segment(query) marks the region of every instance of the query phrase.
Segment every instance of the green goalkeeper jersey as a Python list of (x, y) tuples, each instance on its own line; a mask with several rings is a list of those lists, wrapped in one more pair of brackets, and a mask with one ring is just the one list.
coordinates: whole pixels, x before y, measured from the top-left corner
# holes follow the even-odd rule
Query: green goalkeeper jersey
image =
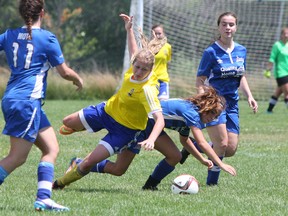
[(278, 41), (276, 42), (275, 42), (272, 48), (271, 54), (269, 60), (271, 62), (274, 64), (274, 77), (276, 78), (280, 78), (286, 76), (288, 76), (288, 43), (284, 44), (282, 41)]

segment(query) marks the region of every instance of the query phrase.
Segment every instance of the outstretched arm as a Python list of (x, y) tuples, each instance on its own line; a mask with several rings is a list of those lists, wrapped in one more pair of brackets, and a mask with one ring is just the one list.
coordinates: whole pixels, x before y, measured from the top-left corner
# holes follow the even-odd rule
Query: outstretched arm
[(138, 49), (137, 44), (133, 30), (132, 26), (133, 24), (133, 16), (129, 16), (125, 14), (120, 14), (119, 16), (122, 18), (125, 23), (125, 28), (127, 32), (128, 47), (130, 56), (130, 58), (136, 53)]
[(195, 139), (199, 146), (206, 155), (223, 170), (234, 176), (236, 175), (236, 170), (231, 166), (222, 162), (214, 151), (211, 147), (207, 142), (201, 130), (201, 129), (192, 126), (190, 128)]
[(181, 143), (187, 151), (191, 154), (200, 162), (204, 165), (208, 167), (210, 170), (213, 166), (213, 162), (209, 160), (204, 157), (203, 156), (197, 149), (194, 145), (192, 141), (191, 141), (189, 137), (186, 137), (179, 134)]
[(83, 85), (83, 81), (81, 77), (73, 70), (66, 65), (66, 63), (62, 63), (62, 64), (56, 66), (56, 68), (61, 77), (65, 79), (74, 82), (72, 83), (78, 87), (77, 90), (82, 90)]
[(165, 125), (164, 119), (162, 113), (163, 112), (155, 112), (157, 113), (153, 113), (153, 117), (155, 121), (155, 123), (152, 131), (147, 139), (143, 141), (138, 143), (139, 144), (146, 150), (153, 150), (154, 148), (155, 142), (158, 137), (163, 129)]

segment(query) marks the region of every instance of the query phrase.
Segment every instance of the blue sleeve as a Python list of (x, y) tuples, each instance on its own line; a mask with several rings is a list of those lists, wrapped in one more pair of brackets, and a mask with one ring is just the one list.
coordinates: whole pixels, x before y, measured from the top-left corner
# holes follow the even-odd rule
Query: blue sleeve
[(65, 62), (64, 57), (59, 43), (55, 35), (54, 34), (50, 34), (47, 41), (47, 52), (48, 60), (50, 63), (52, 67), (54, 67), (63, 63)]
[(198, 68), (197, 76), (204, 76), (209, 77), (211, 72), (212, 64), (212, 59), (211, 55), (208, 50), (205, 50), (204, 52)]

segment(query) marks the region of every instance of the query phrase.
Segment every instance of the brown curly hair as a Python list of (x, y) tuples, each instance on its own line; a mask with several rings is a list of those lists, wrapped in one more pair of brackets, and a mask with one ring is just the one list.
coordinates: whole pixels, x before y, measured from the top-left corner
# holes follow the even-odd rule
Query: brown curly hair
[(44, 0), (20, 0), (19, 7), (19, 12), (24, 21), (26, 26), (27, 26), (27, 30), (29, 35), (28, 39), (31, 40), (32, 38), (32, 26), (39, 18), (41, 12), (44, 8)]
[(226, 105), (225, 106), (226, 102), (225, 98), (217, 94), (216, 90), (213, 87), (209, 86), (203, 86), (203, 88), (204, 92), (196, 95), (192, 97), (188, 98), (186, 98), (186, 100), (190, 101), (194, 104), (199, 108), (199, 112), (200, 114), (205, 113), (211, 113), (216, 115), (215, 117), (219, 116), (221, 112), (225, 109)]

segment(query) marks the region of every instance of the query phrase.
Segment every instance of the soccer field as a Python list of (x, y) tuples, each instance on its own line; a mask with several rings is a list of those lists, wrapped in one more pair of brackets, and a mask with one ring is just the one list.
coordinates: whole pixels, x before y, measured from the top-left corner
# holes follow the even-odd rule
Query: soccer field
[[(233, 177), (226, 173), (221, 172), (219, 185), (215, 187), (204, 186), (208, 169), (190, 156), (184, 165), (177, 165), (176, 169), (161, 182), (158, 191), (142, 191), (141, 188), (156, 165), (164, 157), (156, 151), (148, 152), (142, 151), (134, 160), (127, 172), (123, 176), (119, 177), (103, 174), (90, 174), (60, 191), (53, 191), (53, 199), (61, 204), (68, 206), (72, 211), (58, 214), (73, 215), (117, 215), (121, 216), (136, 215), (150, 216), (159, 215), (179, 216), (190, 215), (209, 216), (213, 215), (230, 216), (288, 215), (287, 200), (287, 163), (288, 147), (286, 134), (287, 130), (287, 117), (288, 111), (282, 102), (277, 103), (273, 114), (266, 114), (267, 102), (259, 102), (259, 111), (255, 116), (250, 110), (246, 101), (240, 101), (240, 118), (241, 132), (238, 151), (234, 157), (223, 159), (237, 169), (238, 176)], [(53, 213), (44, 213), (34, 212), (33, 203), (35, 199), (37, 184), (37, 167), (41, 152), (34, 147), (26, 163), (10, 175), (0, 187), (0, 216), (21, 215), (50, 215)], [(65, 136), (60, 135), (57, 130), (61, 126), (63, 117), (88, 105), (98, 103), (89, 101), (46, 101), (44, 108), (56, 132), (60, 145), (60, 151), (55, 170), (55, 177), (61, 176), (66, 169), (71, 158), (75, 156), (83, 157), (94, 148), (106, 131), (95, 134), (90, 134), (83, 132)], [(171, 182), (176, 176), (185, 173), (195, 176), (200, 183), (199, 193), (194, 195), (173, 195), (170, 190)], [(4, 157), (9, 149), (9, 140), (7, 136), (0, 135), (0, 158)], [(179, 147), (178, 134), (173, 131), (167, 131)], [(2, 112), (0, 118), (0, 128), (2, 132), (4, 124)]]

